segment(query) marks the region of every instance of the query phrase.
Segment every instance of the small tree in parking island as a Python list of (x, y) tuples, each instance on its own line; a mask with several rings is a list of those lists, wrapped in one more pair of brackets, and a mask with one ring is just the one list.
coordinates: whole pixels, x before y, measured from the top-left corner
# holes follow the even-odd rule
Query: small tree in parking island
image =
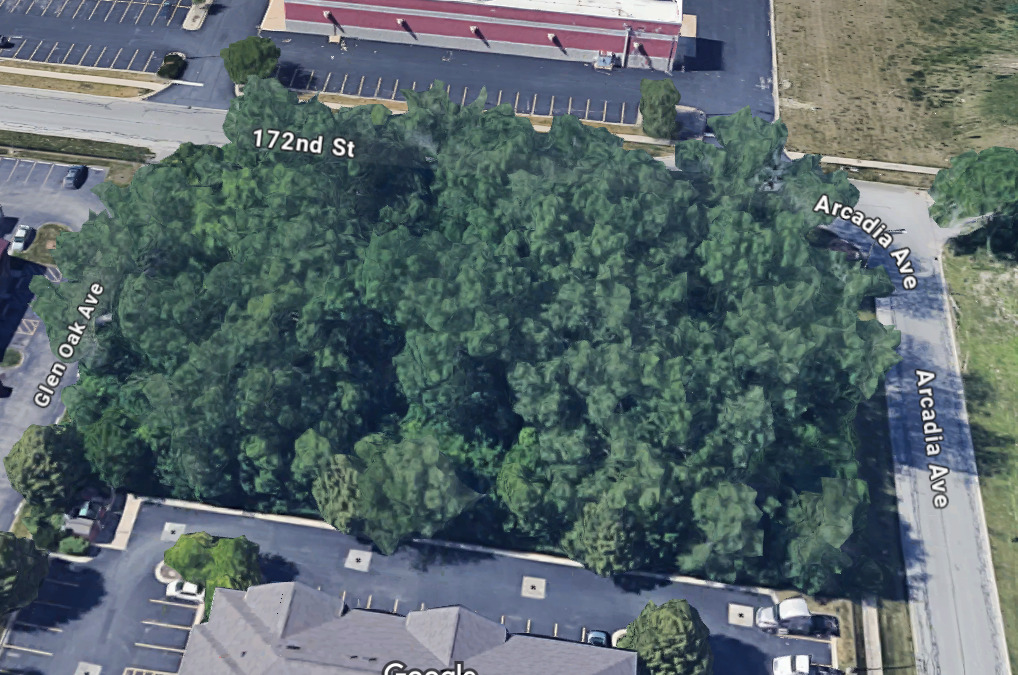
[(236, 42), (221, 50), (220, 54), (223, 59), (228, 75), (235, 84), (241, 85), (245, 84), (251, 75), (261, 78), (268, 77), (277, 65), (281, 52), (271, 39), (252, 36)]
[(641, 675), (713, 675), (713, 655), (708, 641), (710, 632), (696, 611), (686, 600), (671, 600), (659, 606), (650, 601), (636, 620), (628, 625), (626, 634), (617, 643), (618, 648), (635, 650), (638, 654)]
[(642, 124), (643, 130), (648, 136), (665, 139), (677, 139), (680, 129), (675, 109), (682, 97), (670, 79), (659, 80), (643, 79), (640, 86), (641, 94), (639, 109), (642, 116)]
[(258, 561), (260, 546), (243, 536), (231, 539), (211, 536), (206, 531), (182, 535), (174, 545), (164, 553), (164, 563), (178, 572), (184, 580), (205, 587), (205, 619), (209, 614), (215, 587), (246, 591), (250, 586), (262, 583), (263, 579)]
[(18, 537), (9, 532), (1, 532), (0, 537), (0, 615), (26, 606), (35, 600), (39, 589), (49, 570), (49, 559), (45, 552), (38, 549), (31, 540)]

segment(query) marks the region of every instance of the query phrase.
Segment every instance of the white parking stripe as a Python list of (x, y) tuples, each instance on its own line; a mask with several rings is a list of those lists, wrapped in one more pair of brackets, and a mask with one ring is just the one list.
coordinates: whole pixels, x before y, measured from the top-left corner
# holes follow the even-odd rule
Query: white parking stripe
[(93, 63), (93, 67), (97, 66), (103, 55), (106, 50), (106, 47), (104, 46), (101, 51), (94, 64)]
[(121, 17), (119, 22), (117, 23), (122, 23), (126, 16), (132, 5), (134, 0), (129, 0)]
[(42, 45), (44, 41), (40, 41), (40, 42), (32, 53), (29, 57), (29, 60), (32, 60), (35, 54)]
[(149, 5), (149, 3), (143, 3), (141, 8), (135, 20), (135, 25), (138, 25), (139, 22)]
[(123, 50), (121, 47), (116, 54), (114, 58), (109, 67), (111, 69), (115, 68), (115, 64)]
[(166, 623), (150, 620), (144, 620), (140, 622), (143, 624), (174, 629), (189, 631), (192, 629), (192, 626), (188, 626), (173, 624)]
[(159, 11), (160, 11), (159, 7), (157, 7), (152, 20), (150, 23), (150, 26), (153, 26), (159, 15)]
[(75, 45), (73, 42), (71, 46), (68, 50), (64, 57), (61, 61), (61, 64), (65, 63), (67, 59), (70, 55)]
[(33, 166), (30, 169), (23, 183), (27, 183), (28, 182), (30, 178), (32, 173), (38, 164), (38, 162), (33, 162)]
[(20, 162), (20, 157), (19, 159), (15, 159), (15, 161), (10, 173), (5, 181), (5, 182), (9, 182), (11, 178), (16, 170), (17, 167)]
[(53, 0), (49, 0), (46, 5), (46, 7), (44, 7), (41, 15), (45, 17), (46, 13), (50, 7), (53, 3)]
[(151, 61), (155, 56), (155, 52), (153, 51), (152, 51), (147, 59), (144, 67), (142, 70), (146, 72)]
[(7, 644), (2, 645), (2, 649), (12, 649), (17, 651), (21, 651), (38, 655), (53, 656), (53, 653), (41, 650), (34, 649), (15, 645), (7, 643)]
[(128, 70), (130, 70), (134, 60), (140, 50), (141, 49), (136, 49), (136, 50), (132, 56), (126, 68)]
[(91, 20), (93, 16), (98, 9), (101, 3), (99, 0), (96, 0), (96, 4), (91, 13), (89, 14), (88, 19)]
[(18, 53), (20, 52), (23, 47), (27, 44), (27, 41), (22, 41), (22, 42), (18, 49), (14, 54), (12, 58), (17, 58)]
[(51, 50), (44, 61), (48, 63), (54, 52), (58, 46), (60, 42), (55, 42), (55, 43)]
[(103, 20), (104, 22), (108, 20), (110, 16), (113, 12), (115, 8), (116, 2), (116, 0), (115, 0), (110, 4), (110, 8), (107, 13)]
[(82, 55), (77, 65), (81, 65), (91, 46), (87, 45), (85, 50)]
[(84, 4), (85, 0), (81, 0), (73, 15), (72, 14), (72, 19), (74, 19), (77, 15), (81, 8)]
[(60, 8), (56, 13), (55, 15), (56, 17), (60, 17), (70, 0), (64, 0), (64, 1)]
[(176, 13), (180, 8), (182, 3), (181, 0), (178, 0), (177, 4), (175, 5), (173, 10), (168, 20), (166, 26), (170, 26)]
[(137, 642), (133, 644), (138, 647), (164, 651), (174, 652), (176, 653), (183, 654), (185, 650), (184, 649), (168, 647), (163, 646), (144, 643), (137, 643)]
[(51, 164), (46, 176), (43, 181), (44, 185), (48, 181), (50, 176), (55, 168), (56, 168), (55, 165)]

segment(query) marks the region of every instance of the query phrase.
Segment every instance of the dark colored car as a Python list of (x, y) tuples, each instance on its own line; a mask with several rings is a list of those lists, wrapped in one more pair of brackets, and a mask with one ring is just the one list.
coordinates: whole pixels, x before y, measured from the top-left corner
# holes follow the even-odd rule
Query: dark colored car
[(85, 182), (88, 172), (88, 168), (83, 165), (77, 165), (69, 168), (63, 180), (63, 187), (69, 189), (77, 189)]

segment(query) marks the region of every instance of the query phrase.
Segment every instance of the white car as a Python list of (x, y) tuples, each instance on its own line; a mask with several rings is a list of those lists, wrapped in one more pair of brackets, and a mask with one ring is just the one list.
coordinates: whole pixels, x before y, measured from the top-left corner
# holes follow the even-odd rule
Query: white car
[(180, 580), (167, 583), (166, 590), (166, 597), (172, 599), (189, 601), (194, 602), (204, 602), (204, 592), (203, 588), (195, 584)]
[(13, 237), (10, 251), (13, 253), (22, 252), (26, 249), (26, 244), (32, 230), (28, 225), (19, 225), (16, 229)]

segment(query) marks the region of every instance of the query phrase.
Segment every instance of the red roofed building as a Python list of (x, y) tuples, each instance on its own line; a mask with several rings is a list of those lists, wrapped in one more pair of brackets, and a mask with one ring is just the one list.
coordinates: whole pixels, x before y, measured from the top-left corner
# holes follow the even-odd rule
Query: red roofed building
[[(595, 63), (599, 57), (612, 59), (616, 66), (650, 68), (670, 72), (681, 58), (680, 37), (691, 35), (689, 30), (683, 31), (682, 0), (284, 0), (286, 31), (387, 42)], [(695, 17), (687, 17), (689, 24), (695, 26)]]

